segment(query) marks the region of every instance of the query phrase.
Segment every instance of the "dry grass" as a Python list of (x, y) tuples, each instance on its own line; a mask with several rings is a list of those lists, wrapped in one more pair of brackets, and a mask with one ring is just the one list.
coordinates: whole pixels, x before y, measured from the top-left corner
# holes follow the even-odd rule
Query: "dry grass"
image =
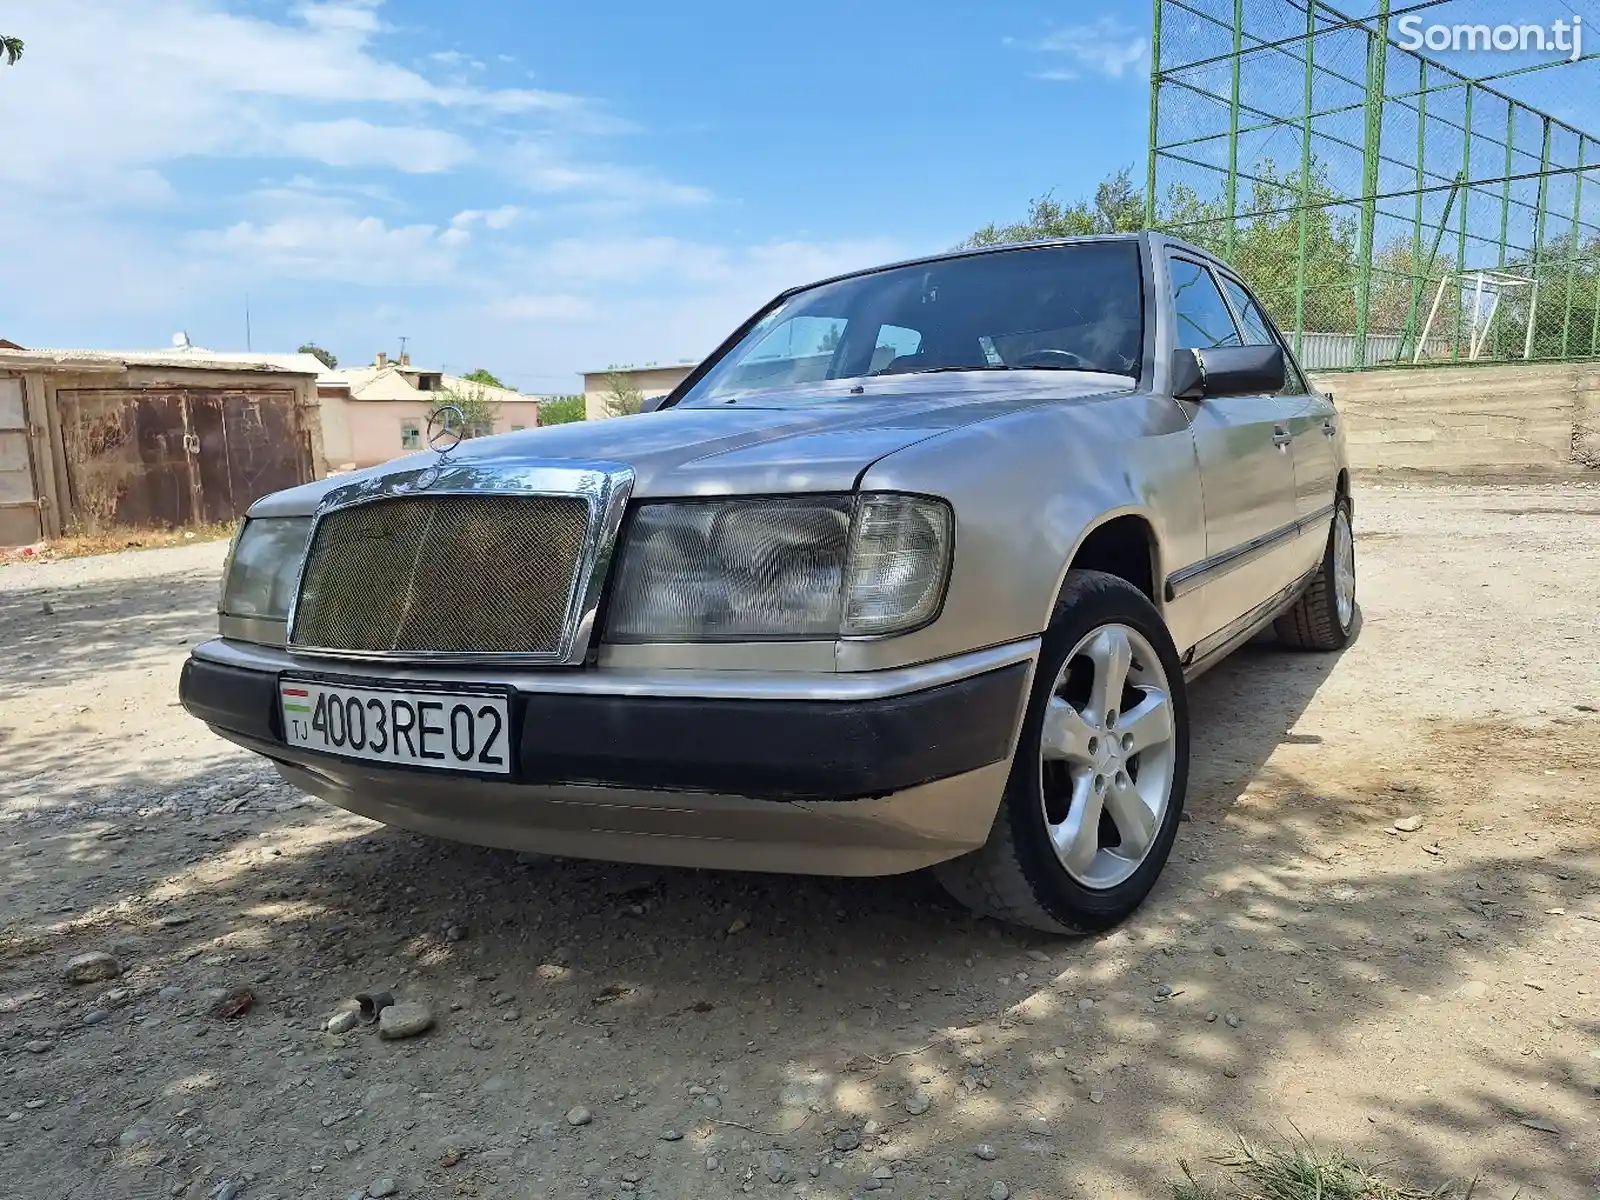
[(1194, 1176), (1187, 1162), (1179, 1160), (1185, 1179), (1172, 1185), (1174, 1200), (1472, 1200), (1476, 1181), (1459, 1186), (1452, 1180), (1426, 1192), (1391, 1183), (1371, 1168), (1338, 1151), (1321, 1152), (1307, 1141), (1260, 1148), (1241, 1137), (1235, 1149), (1209, 1160), (1225, 1174), (1220, 1180), (1202, 1182)]
[(17, 562), (48, 561), (119, 552), (124, 550), (169, 547), (200, 541), (211, 541), (230, 538), (236, 526), (234, 521), (175, 529), (113, 529), (102, 532), (75, 534), (55, 539), (49, 539), (26, 547), (0, 548), (0, 566)]

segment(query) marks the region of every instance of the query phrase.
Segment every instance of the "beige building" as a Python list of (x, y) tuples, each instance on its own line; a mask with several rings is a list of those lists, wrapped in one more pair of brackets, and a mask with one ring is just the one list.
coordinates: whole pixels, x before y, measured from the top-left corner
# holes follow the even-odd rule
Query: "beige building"
[(481, 396), (499, 408), (493, 421), (475, 434), (503, 433), (539, 425), (539, 397), (525, 395), (513, 390), (485, 386), (439, 371), (414, 366), (406, 354), (394, 362), (381, 352), (370, 367), (323, 370), (316, 381), (327, 460), (332, 471), (349, 470), (373, 465), (426, 448), (428, 416), (448, 400), (447, 391)]
[(30, 350), (0, 349), (0, 545), (28, 544), (41, 538), (120, 527), (178, 526), (232, 521), (263, 494), (314, 479), (326, 471), (317, 403), (318, 359), (301, 355), (234, 354), (188, 347), (156, 351)]
[(686, 362), (674, 365), (619, 368), (584, 372), (585, 417), (591, 420), (617, 415), (611, 408), (612, 375), (622, 377), (638, 388), (645, 399), (669, 392), (698, 366), (698, 362)]

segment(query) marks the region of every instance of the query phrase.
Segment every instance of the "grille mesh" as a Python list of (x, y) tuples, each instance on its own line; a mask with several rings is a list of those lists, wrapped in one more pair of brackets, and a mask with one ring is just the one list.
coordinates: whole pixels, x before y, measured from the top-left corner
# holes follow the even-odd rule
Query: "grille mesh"
[(327, 650), (420, 652), (551, 653), (560, 649), (587, 530), (588, 503), (578, 497), (418, 496), (374, 501), (327, 514), (320, 520), (310, 549), (295, 618), (293, 645)]

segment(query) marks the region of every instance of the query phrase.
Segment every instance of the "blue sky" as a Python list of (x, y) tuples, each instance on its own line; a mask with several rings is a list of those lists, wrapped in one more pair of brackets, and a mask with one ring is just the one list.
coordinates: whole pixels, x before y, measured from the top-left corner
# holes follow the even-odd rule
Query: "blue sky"
[(459, 370), (484, 365), (529, 392), (572, 389), (579, 369), (699, 356), (775, 290), (825, 274), (950, 245), (984, 222), (1021, 216), (1029, 198), (1049, 190), (1073, 198), (1122, 165), (1144, 170), (1148, 85), (1148, 3), (940, 5), (904, 0), (866, 5), (821, 0), (794, 10), (747, 4), (428, 4), (402, 0), (345, 0), (289, 5), (248, 0), (6, 0), (3, 25), (28, 43), (21, 65), (0, 71), (0, 335), (31, 346), (164, 346), (178, 329), (212, 349), (244, 349), (244, 296), (249, 292), (255, 349), (285, 350), (313, 338), (354, 364), (408, 336), (414, 359)]

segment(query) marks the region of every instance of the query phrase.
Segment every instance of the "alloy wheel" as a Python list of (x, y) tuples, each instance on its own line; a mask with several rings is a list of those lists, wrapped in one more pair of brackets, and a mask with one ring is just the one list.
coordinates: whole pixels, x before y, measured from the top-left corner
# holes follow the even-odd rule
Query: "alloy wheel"
[(1353, 621), (1356, 583), (1353, 536), (1348, 515), (1342, 505), (1336, 512), (1334, 530), (1334, 558), (1335, 598), (1340, 629), (1348, 629)]
[(1148, 855), (1161, 830), (1173, 789), (1176, 734), (1170, 684), (1157, 653), (1143, 635), (1125, 624), (1110, 623), (1092, 630), (1068, 655), (1051, 690), (1041, 730), (1041, 791), (1048, 834), (1061, 865), (1077, 883), (1101, 891), (1128, 880)]

